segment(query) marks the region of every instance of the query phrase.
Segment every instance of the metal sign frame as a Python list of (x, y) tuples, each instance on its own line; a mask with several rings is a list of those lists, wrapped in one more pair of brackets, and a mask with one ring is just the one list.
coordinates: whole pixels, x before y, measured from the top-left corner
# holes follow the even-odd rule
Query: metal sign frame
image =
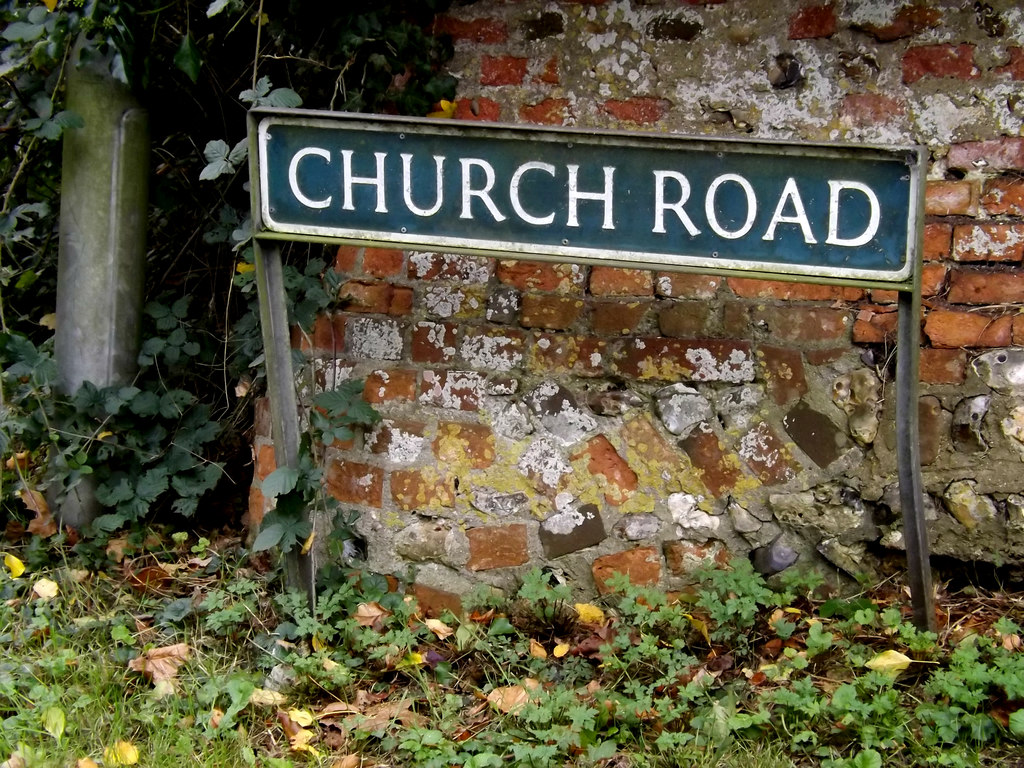
[[(300, 241), (445, 251), (492, 257), (566, 262), (894, 290), (898, 293), (896, 399), (898, 473), (914, 622), (920, 629), (934, 629), (935, 620), (918, 442), (918, 386), (921, 296), (920, 256), (923, 245), (924, 174), (926, 154), (924, 148), (697, 139), (668, 135), (530, 127), (447, 120), (423, 120), (301, 110), (253, 109), (248, 114), (251, 209), (256, 269), (276, 455), (279, 466), (298, 466), (299, 428), (279, 242)], [(718, 252), (671, 253), (665, 249), (601, 248), (597, 237), (581, 245), (567, 237), (540, 243), (504, 238), (483, 228), (474, 233), (416, 232), (408, 220), (381, 227), (378, 216), (373, 226), (340, 226), (329, 220), (290, 221), (278, 216), (271, 194), (282, 175), (267, 151), (273, 136), (291, 128), (315, 131), (322, 138), (335, 132), (358, 131), (366, 138), (404, 142), (419, 135), (452, 147), (464, 137), (485, 148), (489, 142), (510, 142), (566, 152), (592, 146), (599, 152), (637, 153), (638, 158), (688, 153), (690, 158), (710, 154), (714, 161), (738, 158), (770, 165), (780, 157), (795, 167), (809, 157), (825, 163), (896, 163), (902, 170), (898, 183), (906, 183), (906, 220), (902, 254), (885, 254), (898, 260), (894, 269), (884, 271), (817, 264), (792, 264), (756, 257), (722, 258)], [(289, 579), (314, 597), (315, 549), (289, 560)], [(781, 197), (774, 217), (791, 224), (797, 217), (782, 217), (783, 201)], [(294, 194), (297, 161), (289, 165)], [(437, 199), (441, 200), (441, 170), (438, 164)], [(314, 201), (316, 208), (327, 208), (325, 197)], [(326, 149), (308, 153), (325, 158)]]

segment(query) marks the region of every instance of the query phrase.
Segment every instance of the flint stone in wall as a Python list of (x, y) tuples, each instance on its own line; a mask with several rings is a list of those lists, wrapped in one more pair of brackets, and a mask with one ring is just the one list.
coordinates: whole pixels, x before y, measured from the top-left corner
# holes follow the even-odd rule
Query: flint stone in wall
[(991, 402), (991, 395), (981, 395), (960, 400), (954, 411), (952, 425), (952, 438), (955, 449), (960, 452), (971, 453), (984, 452), (989, 446), (982, 434), (982, 426)]
[[(897, 482), (885, 487), (882, 494), (881, 501), (895, 514), (900, 515), (902, 511), (899, 486)], [(938, 507), (933, 497), (929, 494), (925, 492), (923, 500), (923, 510), (925, 520), (931, 522), (938, 520), (940, 516)]]
[(437, 561), (454, 564), (454, 560), (461, 559), (464, 563), (465, 557), (453, 557), (457, 548), (453, 529), (448, 523), (437, 521), (422, 521), (404, 528), (394, 538), (395, 553), (406, 559), (418, 562)]
[(873, 573), (874, 569), (868, 560), (866, 548), (864, 542), (857, 542), (850, 544), (843, 544), (838, 538), (833, 537), (822, 540), (817, 546), (818, 552), (826, 559), (841, 570), (854, 577), (868, 573)]
[(573, 445), (597, 428), (597, 422), (591, 414), (580, 407), (573, 392), (553, 381), (545, 381), (526, 395), (523, 400), (540, 421), (541, 425), (564, 445)]
[(634, 408), (643, 406), (648, 402), (645, 397), (631, 390), (618, 390), (616, 391), (594, 392), (587, 394), (587, 405), (596, 414), (602, 416), (616, 416), (621, 415)]
[(598, 507), (592, 504), (587, 504), (575, 508), (571, 508), (551, 516), (540, 525), (539, 536), (546, 557), (554, 558), (596, 545), (606, 538), (604, 526)]
[(848, 428), (851, 435), (858, 444), (865, 446), (872, 444), (878, 432), (881, 382), (872, 370), (862, 368), (836, 379), (833, 384), (833, 402), (848, 414)]
[(1014, 347), (991, 351), (978, 356), (972, 363), (973, 370), (988, 387), (1002, 394), (1024, 394), (1024, 348)]
[(811, 458), (818, 467), (824, 468), (836, 460), (849, 445), (846, 435), (837, 428), (827, 416), (813, 409), (804, 402), (799, 402), (784, 418), (783, 423), (786, 431), (800, 449)]
[(1004, 434), (1011, 440), (1011, 444), (1021, 453), (1021, 460), (1024, 461), (1024, 406), (1016, 406), (1009, 413), (1000, 423), (1001, 428)]
[(753, 565), (756, 571), (765, 576), (769, 576), (782, 571), (794, 565), (799, 558), (799, 552), (787, 544), (781, 535), (770, 544), (757, 549), (753, 552), (751, 557)]
[(1012, 494), (1006, 498), (1005, 506), (1007, 517), (1007, 530), (1012, 534), (1019, 536), (1024, 534), (1024, 496), (1017, 494)]
[(515, 394), (519, 389), (519, 380), (513, 376), (492, 376), (486, 381), (485, 390), (487, 395), (496, 396), (510, 396)]
[(731, 500), (727, 506), (727, 512), (730, 517), (734, 530), (741, 534), (746, 534), (758, 531), (765, 523), (756, 517), (748, 510), (739, 503)]
[(781, 527), (773, 522), (765, 522), (759, 530), (741, 534), (742, 539), (753, 549), (767, 546), (781, 535), (782, 531)]
[(511, 324), (517, 320), (521, 304), (521, 300), (519, 292), (513, 288), (506, 286), (502, 286), (492, 290), (488, 297), (486, 312), (486, 319), (491, 322), (503, 324)]
[(667, 499), (668, 508), (677, 527), (677, 534), (678, 538), (690, 540), (705, 540), (713, 537), (717, 538), (722, 519), (705, 512), (698, 507), (701, 497), (683, 493), (673, 493)]
[(751, 427), (765, 396), (762, 388), (757, 385), (747, 385), (727, 390), (717, 395), (716, 408), (725, 429), (736, 431), (745, 431)]
[(519, 402), (491, 397), (484, 397), (480, 403), (480, 408), (489, 420), (493, 432), (497, 435), (512, 441), (519, 441), (533, 433), (534, 429), (527, 410), (525, 406)]
[(661, 531), (662, 525), (661, 519), (654, 515), (648, 514), (631, 514), (624, 517), (615, 527), (615, 532), (619, 537), (629, 541), (638, 541), (657, 538)]
[(959, 480), (949, 484), (943, 494), (943, 501), (948, 511), (965, 527), (969, 530), (973, 530), (981, 523), (994, 519), (997, 513), (996, 506), (992, 499), (987, 496), (977, 493), (975, 480)]
[(529, 499), (526, 494), (521, 492), (511, 493), (503, 493), (492, 490), (481, 489), (474, 492), (471, 497), (472, 506), (483, 513), (500, 517), (506, 517), (517, 515), (527, 509), (529, 503)]
[(713, 413), (710, 403), (694, 389), (683, 384), (676, 384), (657, 391), (654, 396), (655, 408), (658, 415), (665, 427), (670, 433), (683, 437), (687, 437), (694, 426), (713, 417)]
[(769, 497), (769, 503), (778, 521), (795, 529), (810, 528), (826, 536), (835, 536), (845, 543), (861, 540), (872, 540), (878, 537), (878, 530), (864, 501), (851, 489), (838, 486), (823, 486), (813, 491), (789, 494), (774, 494)]

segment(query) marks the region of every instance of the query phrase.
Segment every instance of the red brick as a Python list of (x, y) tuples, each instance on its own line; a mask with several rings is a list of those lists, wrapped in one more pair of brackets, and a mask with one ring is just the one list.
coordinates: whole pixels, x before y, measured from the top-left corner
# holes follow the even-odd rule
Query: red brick
[(741, 298), (754, 299), (770, 299), (808, 301), (834, 301), (838, 300), (855, 301), (862, 299), (864, 294), (863, 289), (829, 285), (766, 280), (747, 278), (728, 278), (727, 283), (734, 294)]
[(391, 473), (390, 480), (392, 499), (401, 510), (449, 508), (455, 505), (455, 480), (453, 475), (439, 473), (434, 467), (419, 469), (397, 470)]
[(1016, 272), (995, 272), (987, 270), (964, 268), (958, 268), (953, 270), (950, 276), (950, 288), (947, 301), (957, 304), (976, 304), (980, 305), (1024, 303), (1024, 273)]
[(738, 453), (764, 485), (774, 485), (787, 482), (796, 476), (800, 466), (793, 458), (785, 444), (767, 424), (760, 423), (741, 438)]
[(552, 56), (545, 64), (543, 69), (534, 77), (534, 82), (552, 85), (558, 85), (561, 81), (558, 56)]
[(469, 559), (466, 566), (469, 570), (476, 571), (523, 565), (528, 562), (529, 556), (526, 524), (514, 524), (505, 526), (469, 528), (466, 532), (469, 543)]
[(534, 290), (570, 294), (581, 294), (584, 281), (584, 271), (579, 267), (574, 265), (510, 260), (502, 260), (497, 263), (497, 277), (501, 283), (512, 286), (522, 291)]
[(570, 116), (569, 100), (565, 98), (548, 98), (536, 104), (520, 106), (519, 115), (522, 120), (536, 124), (559, 125), (565, 124)]
[(926, 3), (903, 6), (894, 16), (892, 22), (886, 25), (864, 24), (857, 27), (875, 37), (879, 42), (888, 42), (913, 36), (927, 29), (939, 26), (943, 20), (941, 10), (929, 8)]
[(1013, 322), (1012, 341), (1013, 345), (1018, 346), (1024, 345), (1024, 315), (1016, 315)]
[(501, 107), (499, 103), (486, 97), (465, 97), (457, 100), (454, 118), (462, 120), (471, 120), (489, 122), (495, 122), (501, 120)]
[(507, 42), (508, 36), (508, 31), (506, 23), (497, 19), (482, 18), (466, 20), (456, 18), (446, 14), (436, 17), (432, 30), (435, 35), (446, 35), (457, 41), (468, 41), (477, 43), (494, 44)]
[(656, 586), (661, 579), (661, 556), (655, 548), (643, 547), (599, 557), (592, 562), (592, 575), (598, 592), (603, 595), (611, 593), (612, 589), (607, 583), (615, 573), (627, 575), (630, 583), (635, 586)]
[(713, 496), (720, 497), (731, 492), (742, 478), (738, 457), (732, 453), (728, 452), (708, 425), (700, 425), (679, 443), (689, 458), (700, 479)]
[(751, 335), (752, 329), (750, 315), (750, 307), (746, 302), (736, 301), (722, 301), (722, 329), (725, 336), (740, 337), (746, 337)]
[(491, 86), (519, 85), (526, 78), (528, 59), (506, 55), (500, 56), (492, 56), (484, 55), (481, 60), (481, 76), (480, 81), (482, 85)]
[(606, 342), (596, 338), (563, 334), (540, 334), (529, 348), (528, 366), (531, 373), (546, 375), (563, 374), (590, 377), (604, 375), (607, 358)]
[(973, 181), (963, 181), (927, 181), (926, 186), (925, 213), (929, 215), (977, 215), (978, 187)]
[(995, 69), (995, 72), (1000, 75), (1008, 74), (1012, 80), (1024, 80), (1024, 48), (1017, 46), (1010, 46), (1007, 50), (1009, 57), (1008, 63)]
[(764, 345), (759, 345), (757, 355), (761, 363), (763, 377), (768, 393), (778, 405), (785, 405), (802, 397), (808, 390), (803, 364), (802, 356), (800, 350)]
[(638, 487), (638, 476), (620, 455), (605, 435), (597, 435), (586, 442), (581, 450), (572, 455), (573, 460), (584, 456), (587, 460), (587, 470), (590, 476), (595, 477), (604, 494), (607, 503), (614, 506), (619, 506), (629, 499)]
[(492, 430), (485, 425), (454, 422), (443, 422), (438, 425), (437, 435), (433, 444), (433, 453), (443, 465), (451, 467), (466, 464), (475, 469), (485, 469), (493, 464), (495, 457), (495, 440)]
[(688, 301), (686, 302), (673, 302), (658, 313), (658, 323), (661, 334), (668, 337), (690, 339), (707, 337), (717, 315), (717, 308), (712, 302)]
[(243, 516), (241, 521), (244, 528), (254, 531), (259, 528), (267, 511), (268, 504), (266, 499), (260, 489), (254, 486), (250, 486), (249, 491), (247, 511)]
[(1024, 216), (1024, 181), (1014, 177), (992, 179), (987, 182), (981, 200), (985, 210), (989, 215), (1003, 215)]
[(343, 273), (351, 273), (355, 271), (358, 255), (361, 249), (357, 246), (342, 245), (337, 248), (334, 263), (334, 270)]
[(377, 282), (347, 281), (339, 291), (340, 308), (348, 312), (386, 314), (399, 316), (408, 314), (412, 310), (413, 293), (411, 288), (393, 285), (386, 282)]
[(726, 568), (729, 564), (731, 555), (728, 549), (719, 541), (710, 541), (702, 543), (687, 541), (674, 541), (665, 543), (664, 550), (668, 569), (675, 576), (687, 576), (693, 573), (697, 569), (708, 565), (708, 561), (721, 568)]
[(590, 294), (597, 296), (653, 296), (653, 276), (649, 270), (596, 266), (591, 269), (589, 284)]
[(484, 384), (484, 376), (477, 371), (423, 371), (420, 399), (421, 404), (467, 411), (478, 410), (479, 400)]
[(953, 228), (951, 224), (930, 223), (925, 225), (922, 258), (926, 261), (941, 261), (950, 257), (952, 248), (952, 236)]
[(626, 302), (600, 302), (593, 305), (591, 309), (591, 330), (598, 335), (619, 335), (636, 334), (643, 324), (648, 312), (653, 306), (653, 302)]
[(254, 405), (253, 426), (254, 435), (258, 438), (272, 439), (272, 414), (270, 398), (266, 396), (255, 399)]
[(840, 117), (844, 122), (852, 127), (870, 127), (887, 124), (906, 115), (906, 103), (900, 99), (881, 94), (869, 93), (854, 93), (845, 95), (840, 110)]
[(410, 258), (408, 276), (413, 279), (430, 280), (449, 280), (463, 283), (484, 284), (488, 282), (494, 270), (494, 263), (492, 259), (467, 255), (445, 253), (430, 252), (415, 254)]
[(619, 121), (627, 122), (639, 125), (647, 125), (656, 123), (664, 117), (670, 106), (666, 100), (646, 97), (639, 97), (623, 100), (607, 100), (603, 106), (604, 111)]
[(910, 85), (927, 76), (940, 77), (949, 77), (961, 79), (972, 79), (978, 77), (980, 73), (974, 62), (975, 45), (961, 44), (956, 46), (948, 44), (937, 44), (909, 48), (904, 55), (902, 63), (903, 83)]
[(345, 348), (345, 334), (346, 320), (344, 315), (338, 314), (321, 314), (316, 317), (312, 331), (308, 333), (303, 332), (298, 326), (291, 327), (291, 346), (307, 354), (336, 357), (343, 353)]
[(334, 498), (343, 503), (366, 505), (379, 508), (382, 504), (383, 490), (383, 472), (380, 468), (357, 462), (341, 460), (335, 460), (328, 464), (325, 480), (326, 489)]
[(613, 369), (616, 373), (632, 378), (671, 381), (683, 380), (706, 381), (730, 381), (734, 383), (753, 379), (753, 369), (749, 342), (712, 340), (688, 341), (660, 338), (642, 338), (625, 345), (613, 359)]
[(936, 263), (926, 263), (921, 268), (921, 288), (922, 296), (927, 297), (931, 297), (941, 295), (945, 289), (947, 269), (945, 265)]
[(969, 171), (980, 167), (987, 172), (1013, 170), (1024, 170), (1024, 138), (1012, 137), (1004, 137), (997, 139), (962, 143), (951, 146), (947, 158), (949, 167)]
[(804, 6), (790, 17), (788, 37), (792, 40), (804, 39), (825, 38), (832, 36), (837, 30), (837, 20), (834, 6), (830, 4)]
[(666, 493), (678, 492), (683, 490), (680, 479), (685, 478), (690, 484), (692, 474), (688, 462), (679, 451), (662, 435), (650, 414), (642, 413), (629, 418), (623, 425), (621, 435), (626, 447), (631, 466), (638, 467), (643, 477), (658, 478), (666, 483), (662, 487)]
[(412, 587), (412, 593), (415, 598), (421, 614), (427, 618), (439, 618), (447, 611), (458, 617), (463, 615), (461, 599), (457, 594), (425, 585), (420, 583), (415, 583)]
[(987, 223), (983, 224), (968, 224), (955, 226), (953, 236), (953, 260), (964, 262), (976, 261), (1019, 262), (1024, 256), (1024, 225), (998, 224)]
[(254, 471), (254, 475), (261, 483), (272, 472), (277, 468), (274, 445), (272, 443), (259, 443), (254, 449), (254, 458), (255, 464)]
[(930, 384), (961, 384), (965, 380), (967, 359), (967, 354), (961, 349), (943, 349), (925, 348), (920, 350), (919, 369), (919, 377), (922, 382)]
[[(408, 442), (410, 436), (422, 438), (425, 434), (426, 426), (423, 422), (401, 419), (382, 419), (366, 437), (366, 447), (371, 453), (391, 456), (399, 450), (403, 442)], [(418, 457), (409, 457), (409, 462)]]
[(577, 299), (565, 296), (531, 293), (527, 293), (522, 296), (520, 316), (520, 324), (526, 328), (542, 328), (552, 330), (564, 330), (573, 327), (578, 320), (584, 306), (583, 302)]
[(769, 333), (773, 339), (791, 342), (807, 342), (832, 341), (845, 338), (851, 325), (848, 311), (843, 309), (778, 305), (755, 309), (753, 313), (754, 321), (757, 325), (766, 324)]
[(933, 346), (942, 348), (979, 347), (999, 347), (1011, 345), (1013, 320), (1010, 315), (995, 317), (973, 312), (942, 310), (931, 310), (925, 320), (924, 331)]
[(722, 277), (686, 273), (658, 272), (654, 282), (656, 294), (663, 297), (674, 298), (710, 299), (715, 296), (722, 281)]
[(440, 363), (447, 362), (455, 358), (457, 351), (459, 326), (453, 323), (441, 323), (422, 321), (415, 325), (412, 333), (411, 354), (413, 362), (426, 363)]
[(404, 263), (405, 253), (400, 249), (366, 248), (363, 257), (363, 272), (368, 276), (383, 278), (396, 276), (401, 274)]
[(366, 402), (373, 404), (395, 401), (413, 401), (416, 396), (418, 371), (409, 369), (392, 369), (388, 370), (376, 370), (369, 374), (366, 379), (363, 396)]
[(894, 340), (896, 336), (898, 323), (898, 314), (895, 307), (875, 307), (860, 308), (855, 320), (852, 339), (854, 343), (882, 343)]

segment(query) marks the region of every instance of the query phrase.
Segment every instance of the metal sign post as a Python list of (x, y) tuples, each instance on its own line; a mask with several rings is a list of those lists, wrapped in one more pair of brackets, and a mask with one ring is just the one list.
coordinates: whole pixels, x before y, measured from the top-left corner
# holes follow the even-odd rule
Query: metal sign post
[(923, 149), (696, 139), (668, 135), (583, 131), (260, 108), (249, 113), (250, 165), (259, 290), (279, 464), (296, 461), (298, 426), (277, 241), (338, 242), (517, 258), (796, 281), (895, 290), (899, 293), (897, 420), (899, 476), (915, 622), (924, 629), (934, 624), (917, 434), (917, 392), (924, 159)]

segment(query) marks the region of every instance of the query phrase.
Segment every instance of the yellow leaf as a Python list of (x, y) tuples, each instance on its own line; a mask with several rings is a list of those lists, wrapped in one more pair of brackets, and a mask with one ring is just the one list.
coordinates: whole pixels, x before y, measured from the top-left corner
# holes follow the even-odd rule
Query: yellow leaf
[(48, 11), (53, 11), (57, 4), (58, 0), (42, 0), (44, 5), (47, 7)]
[(76, 768), (99, 768), (98, 764), (90, 758), (86, 757), (84, 758), (80, 758), (76, 763)]
[(866, 666), (874, 671), (895, 675), (908, 668), (912, 661), (910, 658), (899, 652), (894, 650), (887, 650), (877, 655), (865, 663)]
[(710, 645), (711, 641), (706, 623), (701, 620), (696, 618), (689, 614), (684, 614), (693, 629), (698, 631), (706, 642)]
[(418, 652), (409, 652), (397, 665), (398, 668), (404, 668), (418, 666), (424, 664), (424, 658), (422, 654)]
[(138, 749), (130, 742), (122, 740), (104, 749), (104, 763), (107, 765), (134, 765), (138, 763), (139, 757)]
[(287, 715), (296, 724), (302, 727), (310, 726), (314, 721), (314, 717), (312, 713), (306, 710), (294, 709), (289, 709)]
[(10, 554), (5, 554), (4, 563), (10, 574), (14, 578), (19, 578), (25, 571), (25, 565), (20, 559)]
[(359, 768), (362, 761), (360, 754), (351, 753), (337, 759), (331, 764), (331, 768)]
[(108, 430), (105, 430), (96, 435), (96, 440), (102, 440), (113, 435), (114, 433)]
[(586, 603), (578, 603), (574, 606), (577, 612), (580, 623), (587, 624), (603, 624), (605, 620), (605, 615), (602, 609), (592, 604)]
[(556, 658), (562, 658), (567, 655), (570, 649), (570, 645), (566, 643), (559, 643), (554, 647), (553, 652), (553, 656)]
[(443, 622), (437, 619), (425, 619), (424, 623), (439, 639), (443, 640), (454, 634), (454, 630)]
[(38, 598), (46, 600), (54, 599), (60, 591), (57, 583), (47, 578), (40, 578), (33, 586), (33, 591)]
[(529, 644), (531, 657), (542, 659), (546, 659), (548, 655), (546, 650), (543, 645), (534, 639), (530, 639)]
[(445, 100), (441, 100), (438, 105), (438, 110), (427, 114), (427, 118), (444, 118), (446, 119), (454, 117), (457, 106), (457, 102)]
[(243, 261), (236, 264), (236, 272), (239, 274), (245, 274), (254, 271), (256, 268), (255, 264)]
[(312, 547), (315, 540), (316, 532), (317, 531), (313, 530), (306, 539), (303, 544), (300, 554), (303, 555), (307, 555)]
[(259, 706), (278, 707), (283, 706), (287, 699), (282, 693), (257, 687), (250, 696), (249, 703), (255, 706)]
[(328, 646), (319, 635), (318, 633), (314, 633), (311, 642), (312, 647), (315, 652), (321, 651), (327, 648)]
[(316, 737), (314, 732), (304, 728), (300, 728), (294, 734), (289, 737), (290, 746), (293, 751), (300, 752), (305, 752), (315, 756), (319, 756), (319, 752), (309, 743)]

